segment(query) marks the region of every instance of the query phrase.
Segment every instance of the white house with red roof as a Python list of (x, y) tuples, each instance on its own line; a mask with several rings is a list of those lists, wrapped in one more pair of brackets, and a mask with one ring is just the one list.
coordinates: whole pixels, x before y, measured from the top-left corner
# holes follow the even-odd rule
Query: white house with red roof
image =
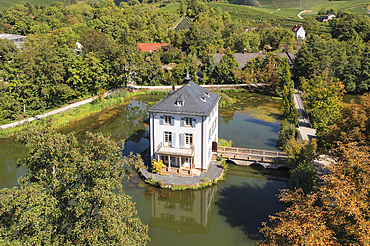
[(292, 30), (294, 33), (296, 38), (299, 39), (297, 38), (305, 39), (305, 32), (302, 26), (298, 25), (295, 25), (292, 29)]

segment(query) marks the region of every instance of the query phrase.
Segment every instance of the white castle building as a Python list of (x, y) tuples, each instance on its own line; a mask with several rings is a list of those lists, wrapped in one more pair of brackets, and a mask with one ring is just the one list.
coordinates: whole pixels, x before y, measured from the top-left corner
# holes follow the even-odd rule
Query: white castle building
[(162, 99), (149, 110), (150, 126), (150, 146), (151, 160), (156, 159), (162, 159), (166, 167), (163, 171), (171, 174), (191, 176), (196, 175), (200, 175), (201, 171), (207, 171), (212, 158), (212, 142), (214, 147), (217, 146), (218, 136), (218, 103), (220, 96), (205, 89), (190, 80), (188, 73), (184, 79), (186, 84), (179, 89), (170, 91), (167, 96)]

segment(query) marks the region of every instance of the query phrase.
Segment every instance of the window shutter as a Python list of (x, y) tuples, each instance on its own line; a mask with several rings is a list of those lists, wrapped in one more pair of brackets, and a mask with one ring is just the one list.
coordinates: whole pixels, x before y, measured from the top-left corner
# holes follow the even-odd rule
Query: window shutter
[(172, 147), (176, 147), (176, 133), (173, 132), (172, 135)]
[(175, 124), (175, 117), (171, 117), (171, 126), (174, 126)]
[(184, 123), (185, 119), (183, 118), (181, 118), (181, 121), (180, 126), (183, 127), (184, 125)]
[(160, 123), (158, 124), (163, 125), (163, 118), (165, 117), (161, 116), (160, 117)]
[(184, 133), (180, 133), (180, 148), (182, 148), (183, 150), (184, 146)]
[(192, 127), (195, 128), (196, 126), (196, 119), (194, 118), (192, 118)]

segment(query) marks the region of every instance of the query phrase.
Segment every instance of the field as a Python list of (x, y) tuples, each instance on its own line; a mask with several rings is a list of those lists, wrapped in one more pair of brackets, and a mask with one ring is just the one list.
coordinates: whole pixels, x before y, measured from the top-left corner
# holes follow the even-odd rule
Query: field
[[(297, 16), (298, 13), (303, 10), (314, 10), (311, 12), (301, 14), (302, 17), (309, 15), (317, 14), (321, 8), (334, 9), (356, 13), (367, 14), (367, 5), (370, 4), (370, 0), (337, 1), (317, 0), (259, 0), (228, 0), (232, 4), (212, 3), (208, 3), (207, 5), (215, 8), (220, 7), (229, 11), (233, 18), (250, 19), (275, 19), (283, 25), (281, 26), (287, 26), (301, 21)], [(250, 8), (246, 6), (244, 5), (251, 5)], [(233, 5), (237, 5), (234, 8)]]
[(262, 20), (273, 19), (279, 24), (283, 27), (287, 28), (291, 28), (296, 24), (298, 24), (302, 21), (295, 15), (300, 12), (296, 10), (282, 10), (275, 12), (272, 14), (269, 12), (276, 10), (273, 8), (255, 7), (241, 6), (233, 4), (217, 3), (207, 3), (208, 7), (217, 8), (219, 7), (226, 10), (230, 13), (231, 17), (235, 19), (246, 20), (246, 19), (251, 20)]
[[(10, 7), (16, 4), (22, 4), (22, 5), (28, 2), (29, 3), (34, 6), (34, 5), (43, 6), (47, 6), (51, 4), (53, 2), (57, 0), (0, 0), (0, 9), (5, 9)], [(57, 1), (64, 2), (65, 2), (65, 0), (59, 0)]]

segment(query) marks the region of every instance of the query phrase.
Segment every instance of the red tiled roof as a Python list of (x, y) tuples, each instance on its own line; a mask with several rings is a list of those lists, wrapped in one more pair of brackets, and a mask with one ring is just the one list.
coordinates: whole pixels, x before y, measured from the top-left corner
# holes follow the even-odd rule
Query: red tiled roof
[(300, 25), (296, 25), (292, 28), (293, 32), (297, 32), (301, 27)]
[(159, 48), (163, 46), (166, 46), (170, 44), (168, 43), (138, 43), (138, 47), (140, 51), (145, 52), (153, 52), (157, 50)]

